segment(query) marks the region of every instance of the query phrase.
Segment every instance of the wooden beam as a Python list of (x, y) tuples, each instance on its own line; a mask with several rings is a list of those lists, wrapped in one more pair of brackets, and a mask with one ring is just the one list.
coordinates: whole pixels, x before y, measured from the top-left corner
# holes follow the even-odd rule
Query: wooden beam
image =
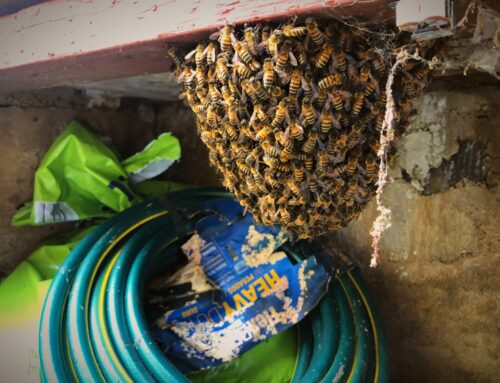
[(191, 43), (204, 38), (227, 22), (235, 24), (310, 15), (339, 16), (355, 16), (366, 20), (379, 22), (391, 20), (394, 16), (393, 11), (389, 6), (391, 0), (199, 0), (136, 0), (72, 0), (52, 0), (0, 18), (0, 92), (48, 87), (153, 73), (166, 72), (170, 65), (165, 54), (165, 44), (182, 44)]

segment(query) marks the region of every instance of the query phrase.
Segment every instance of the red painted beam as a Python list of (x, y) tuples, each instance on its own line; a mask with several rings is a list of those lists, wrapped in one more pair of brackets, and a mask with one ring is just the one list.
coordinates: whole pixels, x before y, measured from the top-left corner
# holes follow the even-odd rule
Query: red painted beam
[(166, 1), (156, 0), (76, 0), (70, 1), (52, 0), (0, 18), (0, 91), (7, 91), (48, 87), (168, 71), (169, 66), (164, 49), (165, 44), (183, 44), (206, 38), (208, 34), (228, 22), (234, 24), (309, 15), (340, 16), (353, 16), (372, 21), (383, 22), (393, 18), (393, 11), (389, 7), (390, 0), (227, 0), (172, 0)]

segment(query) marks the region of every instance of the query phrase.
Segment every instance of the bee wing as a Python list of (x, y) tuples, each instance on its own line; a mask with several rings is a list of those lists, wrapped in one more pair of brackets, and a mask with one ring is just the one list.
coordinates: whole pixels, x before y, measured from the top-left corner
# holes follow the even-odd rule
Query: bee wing
[(333, 127), (337, 129), (338, 130), (342, 129), (341, 128), (341, 125), (338, 120), (339, 119), (334, 116), (332, 116), (332, 123)]
[(192, 73), (191, 74), (188, 78), (187, 81), (190, 81), (195, 77), (196, 73), (194, 70), (191, 70)]
[(233, 64), (235, 65), (239, 64), (243, 64), (244, 65), (239, 58), (237, 53), (235, 52), (232, 59)]
[(188, 60), (192, 58), (195, 54), (196, 53), (196, 49), (193, 50), (187, 54), (185, 55), (185, 59)]
[(210, 54), (211, 54), (211, 58), (212, 62), (215, 62), (216, 60), (216, 47), (214, 46), (211, 51)]
[(253, 126), (254, 123), (257, 117), (257, 115), (256, 110), (254, 110), (250, 118), (249, 122), (249, 126)]
[(255, 79), (258, 80), (262, 79), (263, 78), (264, 70), (259, 71), (255, 76)]
[(221, 34), (220, 31), (217, 31), (209, 35), (209, 39), (212, 40), (218, 40)]
[(293, 66), (297, 66), (298, 64), (297, 60), (292, 52), (290, 50), (289, 54), (290, 62), (292, 65)]
[(231, 33), (230, 35), (231, 43), (233, 44), (237, 42), (237, 40), (234, 34), (235, 33)]

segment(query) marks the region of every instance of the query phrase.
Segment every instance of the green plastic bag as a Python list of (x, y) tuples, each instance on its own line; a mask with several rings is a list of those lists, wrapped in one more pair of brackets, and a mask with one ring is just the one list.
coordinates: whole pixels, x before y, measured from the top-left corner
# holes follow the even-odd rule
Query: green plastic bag
[(156, 139), (151, 142), (140, 152), (122, 162), (124, 169), (129, 176), (130, 183), (138, 183), (153, 178), (167, 170), (175, 161), (179, 159), (181, 154), (179, 142), (171, 133), (163, 133)]
[(149, 144), (144, 150), (121, 163), (112, 150), (102, 143), (100, 139), (78, 123), (72, 121), (48, 150), (35, 174), (33, 201), (26, 204), (14, 214), (12, 224), (16, 226), (35, 225), (80, 220), (90, 218), (107, 218), (128, 208), (141, 199), (132, 192), (129, 183), (129, 177), (136, 180), (143, 180), (157, 175), (168, 168), (180, 155), (180, 146), (178, 140), (170, 134), (163, 134)]
[(38, 335), (39, 321), (45, 297), (51, 282), (60, 265), (69, 253), (81, 239), (85, 237), (94, 227), (92, 227), (61, 236), (57, 239), (48, 241), (41, 245), (0, 284), (0, 375), (3, 382), (39, 382)]

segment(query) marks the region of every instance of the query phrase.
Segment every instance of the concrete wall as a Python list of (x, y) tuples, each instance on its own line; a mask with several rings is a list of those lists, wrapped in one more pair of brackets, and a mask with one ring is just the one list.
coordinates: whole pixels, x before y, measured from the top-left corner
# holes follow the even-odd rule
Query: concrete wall
[(414, 121), (398, 144), (398, 153), (390, 169), (394, 182), (387, 186), (383, 200), (392, 211), (392, 224), (381, 241), (382, 257), (380, 266), (374, 270), (369, 268), (371, 238), (369, 232), (376, 213), (375, 200), (371, 202), (357, 220), (333, 235), (333, 242), (357, 259), (381, 307), (392, 351), (394, 382), (495, 382), (500, 375), (500, 342), (498, 328), (500, 279), (497, 271), (500, 266), (500, 231), (498, 227), (500, 212), (499, 173), (500, 159), (500, 120), (499, 85), (476, 84), (472, 79), (460, 78), (435, 83), (420, 100)]
[[(500, 282), (497, 272), (500, 261), (500, 231), (497, 226), (500, 213), (499, 173), (500, 157), (500, 115), (498, 97), (499, 83), (490, 84), (491, 79), (459, 78), (435, 82), (420, 102), (415, 120), (398, 143), (399, 153), (390, 167), (394, 182), (387, 187), (384, 197), (385, 204), (393, 210), (392, 226), (382, 239), (382, 258), (379, 268), (370, 269), (370, 228), (376, 213), (373, 200), (356, 222), (332, 235), (330, 239), (358, 261), (379, 304), (385, 321), (392, 352), (392, 380), (396, 382), (493, 382), (500, 374), (500, 355), (498, 294)], [(46, 95), (35, 100), (29, 96), (4, 100), (5, 107), (0, 109), (0, 196), (0, 269), (6, 274), (31, 251), (41, 238), (65, 227), (13, 229), (8, 225), (16, 206), (30, 198), (34, 171), (48, 146), (69, 120), (77, 117), (98, 133), (110, 136), (118, 150), (125, 156), (132, 153), (161, 131), (171, 130), (182, 140), (183, 154), (182, 161), (169, 170), (167, 176), (180, 181), (203, 185), (219, 184), (219, 177), (209, 168), (205, 150), (196, 136), (190, 113), (178, 103), (165, 106), (122, 102), (121, 106), (86, 109), (86, 101), (64, 93), (54, 98)]]

